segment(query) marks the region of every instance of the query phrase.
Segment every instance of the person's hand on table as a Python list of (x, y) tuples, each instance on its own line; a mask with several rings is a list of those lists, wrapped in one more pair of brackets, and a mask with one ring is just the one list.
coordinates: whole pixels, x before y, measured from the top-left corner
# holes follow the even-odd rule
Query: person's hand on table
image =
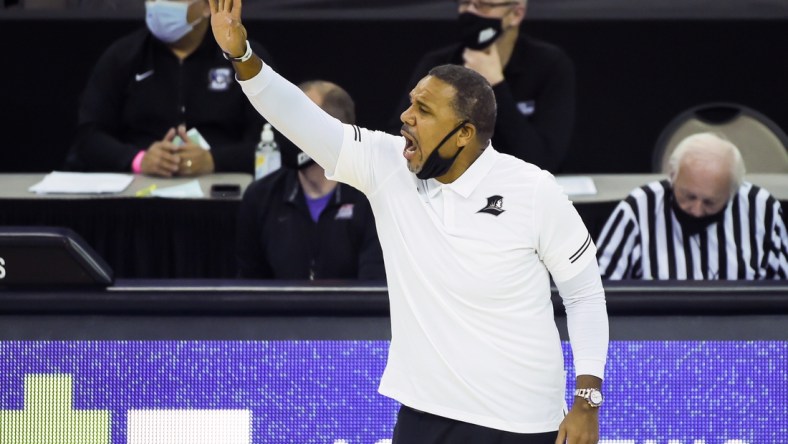
[(178, 153), (179, 149), (173, 142), (176, 134), (175, 128), (171, 128), (166, 134), (163, 139), (152, 143), (143, 156), (140, 166), (142, 174), (166, 177), (171, 177), (179, 171), (179, 166), (181, 159)]
[(214, 172), (215, 167), (213, 158), (209, 150), (204, 149), (192, 141), (186, 133), (186, 126), (180, 125), (177, 130), (179, 137), (185, 142), (177, 148), (177, 152), (180, 158), (179, 168), (177, 172), (178, 176), (193, 176), (207, 174)]

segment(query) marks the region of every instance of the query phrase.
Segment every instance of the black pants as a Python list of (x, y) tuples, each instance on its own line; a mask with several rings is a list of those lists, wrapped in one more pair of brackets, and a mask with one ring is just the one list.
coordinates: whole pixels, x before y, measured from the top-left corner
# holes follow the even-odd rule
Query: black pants
[(428, 413), (415, 410), (403, 405), (398, 412), (397, 420), (394, 430), (392, 444), (554, 444), (557, 437), (558, 431), (536, 434), (521, 434), (502, 431), (438, 416)]

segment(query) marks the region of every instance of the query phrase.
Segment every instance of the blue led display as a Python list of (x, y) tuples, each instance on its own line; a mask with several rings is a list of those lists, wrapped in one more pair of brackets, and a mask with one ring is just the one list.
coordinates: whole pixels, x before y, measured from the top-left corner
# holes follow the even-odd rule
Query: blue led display
[[(72, 392), (71, 412), (94, 412), (89, 416), (63, 416), (76, 433), (107, 434), (105, 442), (129, 444), (140, 425), (128, 419), (141, 412), (148, 418), (174, 411), (185, 418), (192, 411), (247, 411), (250, 419), (246, 443), (277, 443), (381, 444), (390, 439), (398, 403), (377, 394), (377, 383), (385, 365), (388, 343), (381, 341), (4, 341), (0, 342), (0, 443), (15, 444), (30, 441), (24, 433), (46, 433), (51, 420), (36, 421), (49, 397), (61, 400), (63, 386)], [(788, 443), (788, 342), (641, 341), (613, 341), (610, 347), (604, 391), (606, 398), (600, 414), (602, 444), (748, 444)], [(563, 344), (569, 375), (573, 375), (570, 347)], [(150, 438), (149, 442), (171, 442), (163, 439)], [(108, 427), (101, 422), (102, 414), (108, 419)], [(35, 390), (50, 390), (42, 395)]]

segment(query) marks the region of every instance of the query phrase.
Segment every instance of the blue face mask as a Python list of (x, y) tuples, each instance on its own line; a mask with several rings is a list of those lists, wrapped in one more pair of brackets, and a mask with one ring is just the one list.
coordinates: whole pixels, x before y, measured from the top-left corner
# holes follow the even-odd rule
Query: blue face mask
[(149, 0), (145, 2), (147, 27), (154, 36), (163, 42), (168, 43), (173, 43), (179, 40), (192, 31), (194, 25), (200, 22), (201, 18), (192, 23), (188, 23), (187, 19), (188, 9), (191, 4), (199, 0), (194, 0), (190, 2), (183, 2), (167, 0)]

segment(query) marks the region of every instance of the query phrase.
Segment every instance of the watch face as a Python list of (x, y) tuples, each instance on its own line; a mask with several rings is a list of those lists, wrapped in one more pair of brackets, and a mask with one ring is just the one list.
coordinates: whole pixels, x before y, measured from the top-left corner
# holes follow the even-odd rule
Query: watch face
[(597, 390), (592, 390), (589, 396), (589, 400), (592, 404), (596, 405), (600, 405), (602, 402), (603, 398), (601, 392)]

